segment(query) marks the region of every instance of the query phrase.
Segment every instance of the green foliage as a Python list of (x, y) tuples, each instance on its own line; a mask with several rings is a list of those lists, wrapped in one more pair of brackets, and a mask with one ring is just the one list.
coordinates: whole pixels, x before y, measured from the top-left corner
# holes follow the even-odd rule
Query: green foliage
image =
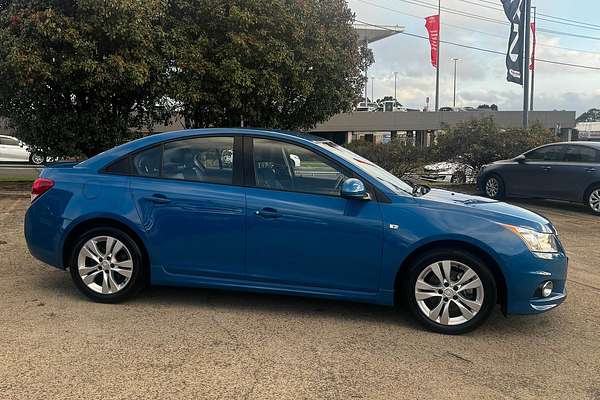
[(353, 16), (344, 0), (313, 1), (289, 0), (174, 0), (169, 2), (168, 23), (170, 38), (168, 57), (172, 60), (170, 97), (181, 105), (180, 111), (189, 127), (240, 126), (243, 122), (245, 126), (290, 129), (309, 128), (341, 111), (349, 111), (364, 82), (361, 72), (372, 60), (370, 53), (358, 44), (357, 36), (352, 26)]
[(417, 147), (398, 140), (393, 140), (389, 143), (385, 144), (375, 144), (365, 141), (358, 141), (352, 142), (346, 145), (348, 149), (362, 156), (399, 177), (415, 171), (430, 161), (430, 149)]
[(581, 122), (600, 122), (600, 109), (593, 108), (580, 115), (576, 120), (576, 122), (580, 123)]
[(162, 81), (166, 68), (161, 52), (161, 42), (164, 35), (160, 25), (164, 15), (160, 0), (33, 0), (18, 2), (6, 2), (0, 10), (0, 113), (9, 118), (19, 137), (34, 147), (56, 155), (71, 155), (81, 153), (90, 156), (119, 143), (127, 137), (129, 128), (145, 125), (156, 115), (154, 106), (164, 93)]
[(437, 137), (437, 142), (433, 149), (437, 161), (459, 160), (477, 170), (483, 165), (499, 160), (514, 157), (530, 149), (546, 143), (556, 141), (556, 135), (536, 124), (528, 129), (500, 129), (496, 126), (493, 117), (476, 120), (471, 120), (457, 125), (451, 128), (446, 128), (446, 132)]
[(133, 136), (131, 128), (143, 128), (166, 120), (171, 112), (180, 112), (189, 127), (240, 126), (242, 119), (246, 125), (293, 129), (310, 127), (341, 111), (350, 110), (363, 84), (362, 70), (372, 62), (372, 54), (359, 44), (352, 26), (353, 17), (344, 0), (139, 0), (0, 0), (0, 115), (9, 118), (21, 139), (35, 148), (59, 157), (82, 153), (89, 156), (111, 147)]

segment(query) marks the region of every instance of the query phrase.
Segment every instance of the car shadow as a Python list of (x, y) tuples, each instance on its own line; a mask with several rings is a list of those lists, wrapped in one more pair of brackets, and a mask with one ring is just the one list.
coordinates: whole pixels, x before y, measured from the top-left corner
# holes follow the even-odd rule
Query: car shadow
[[(295, 317), (305, 319), (313, 319), (337, 321), (354, 321), (397, 329), (403, 329), (413, 332), (427, 332), (403, 305), (395, 306), (386, 306), (355, 302), (276, 294), (202, 288), (154, 286), (144, 289), (138, 296), (122, 304), (128, 307), (141, 307), (148, 310), (180, 309), (182, 313), (192, 310), (210, 310), (220, 313), (246, 313), (251, 317), (261, 318), (267, 316)], [(512, 316), (505, 318), (497, 306), (489, 319), (477, 330), (462, 336), (481, 335), (492, 338), (506, 335), (510, 336), (535, 334), (552, 325), (554, 319), (545, 314), (534, 316)], [(75, 302), (88, 302), (91, 307), (104, 307), (108, 305), (92, 302), (74, 287), (68, 274), (60, 270), (45, 276), (41, 273), (35, 283), (43, 294), (38, 298), (51, 297), (65, 298)]]

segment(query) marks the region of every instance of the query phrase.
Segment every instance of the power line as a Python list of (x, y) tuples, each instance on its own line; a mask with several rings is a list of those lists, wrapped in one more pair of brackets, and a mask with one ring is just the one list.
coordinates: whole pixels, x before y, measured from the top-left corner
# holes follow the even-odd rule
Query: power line
[[(440, 24), (443, 26), (475, 33), (506, 40), (506, 36), (483, 31), (452, 24), (442, 22), (444, 23)], [(400, 15), (408, 16), (414, 18), (422, 20), (426, 17), (411, 14), (392, 8), (384, 6), (365, 0), (355, 0), (360, 2), (377, 8), (396, 13)], [(600, 55), (600, 51), (584, 50), (571, 48), (554, 45), (543, 42), (538, 42), (537, 45), (539, 46), (558, 49), (569, 51), (599, 55)]]
[[(480, 16), (480, 15), (470, 13), (459, 10), (446, 7), (441, 8), (447, 13), (466, 17), (471, 18), (477, 20), (499, 24), (504, 26), (508, 26), (508, 21), (501, 21), (493, 18)], [(600, 41), (600, 37), (576, 34), (560, 31), (554, 30), (538, 27), (537, 30), (539, 32), (551, 33), (557, 35), (573, 37)], [(409, 4), (437, 10), (437, 8), (430, 3), (423, 2), (418, 0), (398, 0)]]
[[(600, 67), (577, 64), (570, 63), (536, 58), (536, 62), (570, 67), (600, 71)], [(505, 52), (483, 48), (445, 40), (440, 40), (440, 43), (442, 43), (464, 48), (470, 49), (493, 54), (503, 55), (507, 54)], [(356, 19), (356, 21), (369, 26), (375, 27), (386, 30), (413, 37), (422, 39), (429, 40), (429, 38), (425, 36), (412, 33), (404, 32), (399, 32), (384, 26), (370, 23), (362, 20)]]

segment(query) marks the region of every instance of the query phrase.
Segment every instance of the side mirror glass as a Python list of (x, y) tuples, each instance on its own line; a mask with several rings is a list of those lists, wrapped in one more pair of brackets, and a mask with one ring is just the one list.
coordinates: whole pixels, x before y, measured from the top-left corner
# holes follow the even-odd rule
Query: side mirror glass
[(350, 178), (345, 180), (342, 184), (341, 192), (341, 196), (348, 199), (366, 200), (370, 199), (369, 195), (364, 184), (361, 180), (354, 178)]
[(521, 155), (517, 156), (514, 160), (520, 163), (524, 163), (526, 160), (526, 156), (524, 155)]

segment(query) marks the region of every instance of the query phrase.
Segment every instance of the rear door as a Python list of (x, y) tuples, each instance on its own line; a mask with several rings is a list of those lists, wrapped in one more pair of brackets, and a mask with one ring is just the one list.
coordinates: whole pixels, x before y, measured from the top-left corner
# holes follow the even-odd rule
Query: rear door
[(165, 143), (132, 155), (130, 163), (134, 174), (131, 178), (131, 190), (137, 208), (151, 244), (150, 249), (156, 266), (171, 274), (204, 276), (228, 278), (243, 278), (244, 273), (245, 223), (245, 190), (242, 185), (241, 151), (236, 151), (239, 139), (232, 136), (207, 137), (203, 136)]
[(600, 173), (600, 152), (589, 146), (577, 144), (572, 144), (568, 146), (564, 162), (558, 163), (554, 167), (554, 176), (556, 177), (557, 187), (556, 198), (572, 201), (582, 201), (585, 191), (590, 185), (599, 181)]

